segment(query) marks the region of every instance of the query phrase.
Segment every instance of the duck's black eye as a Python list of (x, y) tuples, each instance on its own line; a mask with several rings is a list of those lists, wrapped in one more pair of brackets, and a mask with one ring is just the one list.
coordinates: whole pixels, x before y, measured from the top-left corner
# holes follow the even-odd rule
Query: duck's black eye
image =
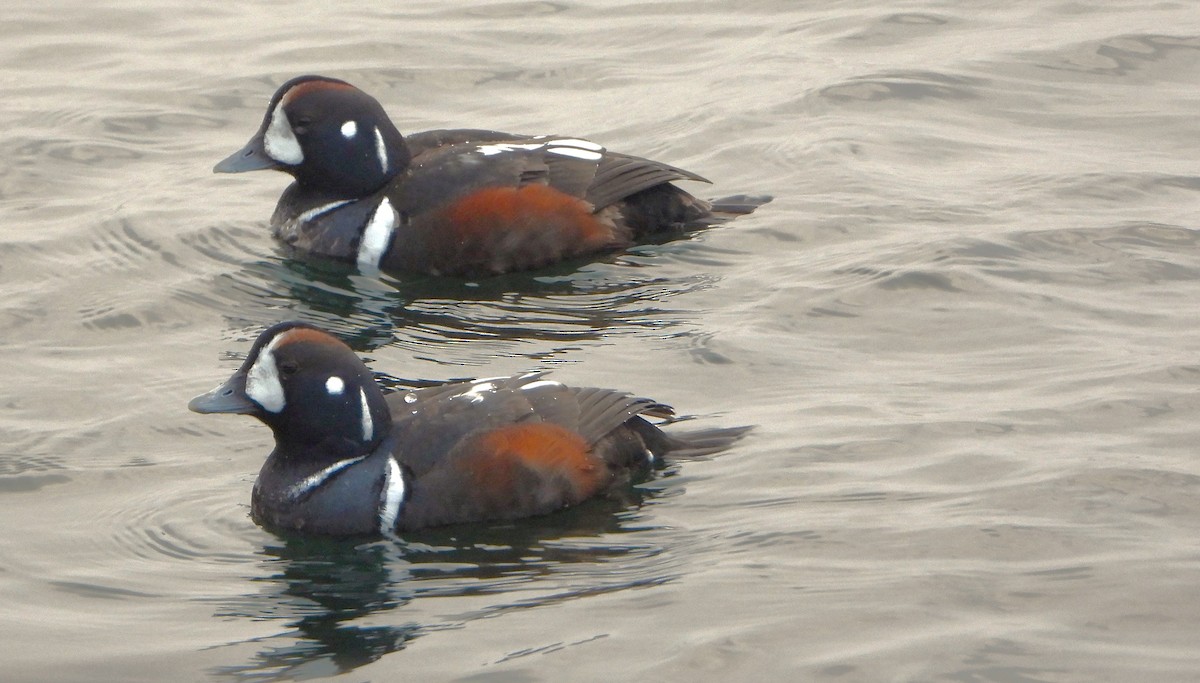
[(295, 374), (299, 369), (298, 364), (293, 360), (285, 360), (287, 359), (279, 361), (278, 368), (281, 375), (288, 376)]
[(301, 136), (307, 134), (308, 130), (312, 123), (311, 117), (299, 117), (292, 126), (294, 135)]

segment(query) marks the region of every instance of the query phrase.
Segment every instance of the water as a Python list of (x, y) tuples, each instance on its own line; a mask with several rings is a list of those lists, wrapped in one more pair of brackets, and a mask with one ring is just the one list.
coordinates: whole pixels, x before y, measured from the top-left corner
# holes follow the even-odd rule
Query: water
[[(1197, 134), (1200, 14), (1192, 3), (895, 3), (696, 2), (274, 3), (260, 8), (151, 0), (143, 2), (10, 3), (1, 27), (0, 318), (5, 383), (0, 391), (0, 652), (7, 680), (559, 680), (1062, 681), (1200, 680), (1200, 390), (1200, 138)], [(265, 324), (296, 316), (332, 327), (398, 383), (547, 369), (566, 382), (623, 388), (674, 404), (706, 426), (758, 424), (755, 434), (721, 457), (679, 466), (626, 501), (607, 501), (530, 523), (412, 536), (405, 545), (277, 539), (248, 521), (250, 487), (271, 437), (251, 421), (190, 415), (185, 401), (221, 381)], [(701, 194), (771, 193), (777, 200), (750, 217), (688, 239), (546, 271), (469, 284), (418, 277), (377, 277), (283, 258), (265, 229), (283, 175), (211, 176), (210, 167), (250, 136), (275, 85), (307, 71), (346, 78), (380, 98), (403, 131), (460, 126), (579, 135), (693, 170), (717, 181)]]

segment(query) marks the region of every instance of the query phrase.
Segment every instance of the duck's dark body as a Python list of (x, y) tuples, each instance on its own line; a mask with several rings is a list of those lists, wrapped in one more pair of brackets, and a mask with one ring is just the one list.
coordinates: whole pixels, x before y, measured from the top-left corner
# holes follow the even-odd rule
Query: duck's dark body
[(451, 524), (512, 519), (544, 514), (574, 505), (648, 474), (666, 452), (692, 456), (724, 449), (745, 431), (741, 429), (718, 430), (683, 438), (669, 436), (642, 416), (668, 417), (672, 409), (656, 402), (605, 389), (567, 387), (536, 374), (456, 383), (384, 396), (359, 358), (339, 341), (310, 326), (287, 322), (263, 332), (241, 369), (225, 384), (189, 405), (198, 412), (234, 412), (254, 415), (273, 428), (277, 443), (258, 476), (252, 498), (253, 517), (263, 526), (329, 535), (383, 534)]
[(675, 234), (749, 211), (767, 199), (744, 199), (720, 210), (671, 184), (681, 180), (707, 181), (696, 174), (659, 162), (609, 151), (592, 142), (568, 136), (528, 136), (485, 130), (436, 130), (402, 137), (376, 100), (343, 81), (308, 75), (286, 82), (273, 97), (260, 130), (243, 149), (217, 165), (219, 173), (271, 168), (288, 172), (297, 180), (284, 191), (271, 220), (276, 237), (300, 252), (384, 268), (452, 275), (493, 274), (533, 268), (565, 259), (622, 248), (652, 236)]

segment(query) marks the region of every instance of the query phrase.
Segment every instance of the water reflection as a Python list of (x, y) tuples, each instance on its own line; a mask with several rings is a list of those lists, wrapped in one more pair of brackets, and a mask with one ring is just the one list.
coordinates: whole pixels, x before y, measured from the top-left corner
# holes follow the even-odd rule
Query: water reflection
[(246, 603), (217, 616), (235, 616), (261, 620), (285, 620), (289, 629), (260, 642), (261, 649), (249, 663), (220, 669), (218, 673), (246, 680), (299, 678), (319, 675), (351, 670), (403, 647), (405, 642), (417, 634), (417, 624), (373, 627), (353, 624), (355, 620), (375, 612), (389, 611), (412, 600), (411, 590), (406, 586), (403, 563), (389, 561), (389, 549), (379, 545), (361, 545), (347, 541), (293, 539), (264, 548), (263, 553), (280, 572), (262, 580), (266, 584), (260, 594), (245, 597)]
[[(187, 295), (194, 302), (227, 316), (232, 326), (251, 336), (266, 326), (285, 318), (302, 318), (331, 329), (359, 352), (393, 344), (429, 361), (483, 365), (498, 354), (540, 358), (610, 334), (671, 328), (689, 319), (667, 303), (678, 295), (712, 285), (712, 277), (701, 274), (663, 276), (660, 268), (643, 267), (660, 255), (648, 251), (620, 254), (607, 261), (560, 264), (552, 268), (469, 281), (435, 276), (360, 272), (354, 267), (325, 261), (257, 255), (216, 276), (207, 291)], [(436, 350), (452, 347), (458, 352), (453, 359), (444, 359)], [(228, 252), (228, 240), (209, 237), (206, 242), (216, 241)]]
[[(403, 649), (411, 640), (501, 613), (671, 581), (675, 567), (661, 550), (639, 538), (637, 543), (626, 542), (632, 532), (642, 531), (635, 508), (660, 492), (661, 482), (633, 488), (614, 498), (594, 501), (554, 515), (508, 524), (454, 527), (409, 536), (402, 541), (369, 541), (283, 537), (261, 550), (269, 575), (256, 580), (259, 590), (218, 611), (219, 617), (282, 621), (285, 626), (273, 635), (253, 641), (256, 652), (248, 662), (219, 668), (214, 674), (238, 680), (290, 680), (342, 674)], [(461, 598), (452, 604), (441, 601), (447, 598)]]

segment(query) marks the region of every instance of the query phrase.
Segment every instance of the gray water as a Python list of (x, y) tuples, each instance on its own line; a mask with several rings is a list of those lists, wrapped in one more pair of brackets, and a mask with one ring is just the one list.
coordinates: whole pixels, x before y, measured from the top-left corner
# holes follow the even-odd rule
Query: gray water
[[(0, 389), (0, 660), (6, 681), (472, 680), (863, 681), (1051, 682), (1200, 680), (1200, 124), (1200, 7), (1190, 2), (802, 3), (779, 0), (664, 2), (233, 3), (17, 1), (0, 21), (0, 260), (3, 385)], [(290, 317), (329, 325), (398, 384), (547, 368), (566, 383), (620, 388), (671, 403), (704, 426), (757, 424), (752, 436), (721, 457), (683, 464), (639, 490), (640, 502), (608, 502), (521, 524), (429, 533), (402, 544), (282, 540), (248, 520), (249, 491), (271, 436), (251, 420), (190, 415), (185, 401), (224, 379), (264, 325)], [(693, 170), (716, 181), (698, 194), (769, 193), (777, 199), (752, 216), (690, 238), (547, 271), (472, 283), (352, 272), (287, 259), (265, 226), (284, 175), (212, 176), (210, 166), (247, 140), (278, 83), (309, 71), (348, 79), (381, 99), (403, 132), (458, 126), (577, 135)]]

